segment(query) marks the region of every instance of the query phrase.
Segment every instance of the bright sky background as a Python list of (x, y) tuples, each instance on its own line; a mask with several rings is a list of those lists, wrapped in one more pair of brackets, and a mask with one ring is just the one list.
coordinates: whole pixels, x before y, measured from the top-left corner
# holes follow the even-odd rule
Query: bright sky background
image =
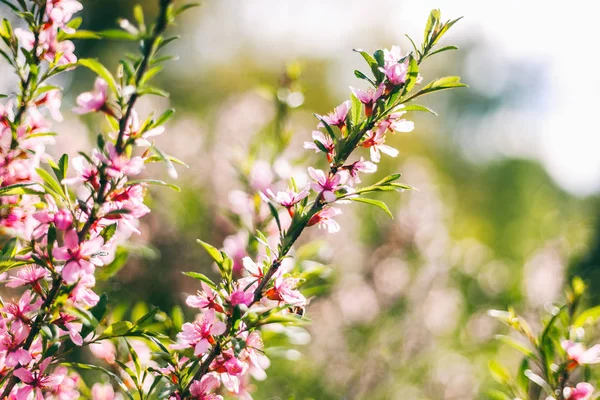
[(305, 0), (301, 2), (289, 0), (209, 0), (190, 18), (199, 24), (189, 30), (195, 30), (194, 45), (202, 54), (210, 54), (212, 62), (222, 62), (242, 50), (288, 59), (310, 55), (326, 55), (336, 61), (330, 76), (332, 84), (342, 97), (347, 89), (347, 70), (355, 65), (356, 55), (349, 51), (339, 51), (356, 47), (368, 49), (394, 44), (377, 42), (382, 37), (402, 37), (406, 32), (419, 39), (429, 11), (433, 8), (441, 8), (443, 18), (465, 17), (451, 33), (451, 43), (472, 42), (473, 38), (481, 39), (489, 46), (472, 53), (464, 80), (468, 82), (473, 90), (482, 93), (498, 91), (515, 80), (528, 79), (516, 73), (511, 66), (532, 64), (545, 72), (536, 77), (535, 98), (526, 97), (475, 124), (466, 123), (458, 128), (468, 134), (482, 132), (489, 147), (489, 155), (527, 156), (539, 159), (558, 183), (571, 192), (582, 195), (600, 191), (600, 132), (596, 121), (600, 99), (600, 48), (596, 42), (598, 24), (595, 20), (600, 13), (600, 1), (574, 1), (569, 2), (514, 0), (498, 2), (478, 0), (437, 0), (415, 1), (383, 0)]

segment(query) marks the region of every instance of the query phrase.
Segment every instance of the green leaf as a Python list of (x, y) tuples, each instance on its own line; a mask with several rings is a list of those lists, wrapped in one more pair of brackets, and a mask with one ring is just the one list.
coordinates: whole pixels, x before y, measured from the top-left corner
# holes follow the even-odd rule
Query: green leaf
[(138, 4), (134, 6), (133, 11), (134, 20), (136, 21), (141, 31), (144, 32), (145, 30), (145, 23), (143, 10), (141, 6), (141, 5)]
[(441, 14), (440, 10), (439, 9), (435, 9), (430, 12), (425, 29), (423, 43), (428, 44), (434, 28), (437, 24), (440, 18)]
[(55, 180), (48, 172), (40, 168), (37, 168), (36, 171), (37, 173), (40, 177), (49, 187), (52, 191), (57, 192), (55, 193), (65, 198), (66, 198), (66, 196), (60, 183)]
[(67, 27), (75, 30), (79, 28), (81, 26), (83, 19), (80, 17), (76, 17), (70, 20), (66, 25)]
[(128, 321), (118, 321), (109, 326), (101, 335), (98, 339), (99, 340), (114, 337), (118, 337), (123, 336), (127, 333), (133, 328), (133, 324)]
[(270, 202), (266, 203), (268, 204), (270, 212), (274, 219), (277, 225), (280, 235), (283, 235), (283, 232), (280, 219), (279, 216), (279, 214), (276, 209), (274, 205)]
[(32, 189), (27, 189), (32, 186), (37, 185), (36, 183), (18, 183), (20, 184), (15, 184), (3, 187), (0, 188), (0, 196), (14, 196), (27, 194), (38, 195), (43, 195), (43, 192), (36, 191)]
[(77, 30), (76, 32), (70, 33), (61, 32), (59, 36), (59, 40), (71, 40), (75, 39), (86, 40), (98, 40), (104, 38), (101, 34), (97, 32), (86, 30)]
[(151, 68), (144, 74), (139, 83), (140, 86), (143, 86), (148, 82), (161, 71), (162, 71), (163, 67), (161, 66), (155, 66)]
[(224, 260), (224, 258), (222, 254), (218, 249), (211, 245), (198, 239), (197, 238), (197, 243), (201, 245), (207, 252), (217, 264), (222, 264)]
[(496, 335), (497, 340), (510, 346), (523, 354), (528, 357), (534, 356), (533, 350), (526, 345), (520, 341), (511, 337), (503, 335)]
[(416, 93), (410, 96), (406, 99), (403, 101), (406, 102), (420, 96), (434, 92), (444, 90), (463, 87), (468, 87), (467, 85), (460, 82), (460, 77), (452, 76), (448, 77), (440, 78), (436, 80), (431, 82), (424, 87)]
[(201, 281), (205, 283), (213, 289), (217, 291), (217, 287), (215, 283), (209, 278), (203, 274), (202, 273), (194, 272), (182, 272), (183, 274), (187, 276)]
[(578, 315), (573, 324), (573, 329), (577, 328), (582, 327), (587, 324), (594, 324), (600, 317), (600, 306), (596, 306), (582, 312), (582, 313)]
[(119, 385), (123, 392), (127, 395), (130, 400), (134, 400), (134, 398), (130, 391), (127, 387), (123, 382), (119, 376), (108, 370), (102, 367), (94, 365), (80, 363), (70, 362), (64, 362), (60, 365), (77, 369), (84, 370), (91, 370), (100, 371), (106, 374), (110, 377)]
[(362, 104), (358, 98), (353, 94), (351, 94), (351, 112), (352, 124), (353, 126), (357, 126), (361, 119), (362, 115), (362, 108), (363, 108)]
[(97, 269), (96, 273), (96, 277), (98, 281), (106, 281), (114, 276), (125, 266), (128, 259), (129, 253), (124, 249), (119, 247), (116, 252), (115, 257), (111, 263), (102, 267)]
[(372, 205), (378, 207), (384, 211), (389, 217), (393, 219), (393, 215), (385, 203), (379, 200), (372, 199), (359, 197), (351, 198), (353, 197), (349, 198), (349, 199), (355, 202), (357, 202)]
[(169, 156), (163, 152), (163, 151), (158, 148), (154, 146), (150, 146), (155, 152), (155, 156), (157, 156), (159, 160), (163, 161), (165, 164), (167, 168), (167, 172), (172, 179), (176, 179), (178, 176), (177, 172), (173, 164), (174, 160), (173, 161), (173, 157)]
[(63, 154), (59, 160), (58, 165), (58, 171), (54, 170), (57, 178), (59, 182), (63, 182), (61, 181), (66, 178), (68, 170), (69, 161), (69, 157), (67, 154)]
[(168, 109), (152, 124), (152, 128), (163, 125), (171, 119), (175, 113), (175, 109)]
[(503, 384), (507, 384), (511, 379), (510, 375), (507, 369), (495, 360), (490, 360), (488, 364), (489, 369), (493, 378), (499, 383)]
[(458, 50), (458, 47), (453, 45), (449, 45), (451, 46), (446, 46), (439, 49), (435, 51), (428, 53), (427, 57), (430, 57), (436, 54), (447, 51), (452, 50)]
[(511, 397), (504, 393), (495, 389), (491, 389), (493, 390), (490, 390), (486, 393), (488, 397), (492, 400), (513, 400), (512, 397)]
[(430, 109), (424, 106), (416, 104), (409, 104), (404, 107), (404, 108), (398, 110), (401, 111), (419, 111), (428, 112), (436, 116), (437, 116), (437, 113)]
[(529, 368), (529, 360), (528, 358), (524, 358), (521, 363), (518, 372), (517, 371), (516, 381), (518, 388), (524, 393), (528, 393), (529, 385), (529, 381), (525, 373)]
[[(322, 123), (326, 130), (326, 131), (334, 143), (335, 143), (336, 139), (336, 137), (331, 127), (320, 115), (316, 114), (313, 115)], [(321, 149), (326, 149), (321, 151), (328, 152), (326, 148), (324, 148), (321, 143), (321, 147), (320, 148), (318, 144), (317, 146)]]
[(201, 5), (198, 3), (189, 3), (184, 5), (179, 8), (174, 12), (174, 16), (177, 16), (187, 10), (193, 8), (198, 7)]
[(115, 79), (108, 69), (97, 60), (95, 59), (81, 59), (76, 63), (91, 70), (107, 82), (108, 85), (115, 95), (119, 93), (117, 83)]
[(11, 239), (6, 242), (6, 243), (0, 251), (1, 258), (6, 259), (11, 259), (15, 257), (17, 250), (17, 238), (11, 238)]
[(374, 86), (376, 86), (376, 83), (370, 78), (360, 71), (359, 70), (355, 70), (354, 73), (355, 76), (360, 79), (366, 80)]
[(163, 186), (168, 187), (177, 192), (181, 192), (181, 188), (179, 186), (165, 182), (160, 180), (152, 179), (140, 179), (138, 180), (128, 181), (125, 186), (129, 186), (137, 184), (145, 184)]
[(136, 329), (138, 328), (142, 328), (154, 322), (156, 314), (161, 310), (157, 306), (153, 306), (150, 311), (138, 319), (134, 322), (134, 328)]
[(300, 316), (295, 314), (274, 314), (276, 315), (271, 315), (259, 321), (257, 325), (265, 325), (275, 323), (279, 323), (288, 325), (295, 326), (307, 325), (311, 323), (311, 320), (305, 317)]
[(117, 224), (110, 224), (103, 228), (101, 232), (100, 231), (100, 236), (104, 239), (104, 243), (107, 243), (113, 237), (116, 232)]
[(141, 96), (148, 94), (157, 96), (167, 98), (169, 97), (169, 93), (165, 91), (158, 88), (149, 86), (145, 86), (145, 87), (137, 93)]
[(359, 53), (363, 57), (370, 67), (372, 72), (373, 73), (376, 80), (376, 82), (381, 82), (383, 80), (384, 74), (379, 70), (380, 66), (377, 61), (373, 56), (366, 52), (362, 50), (358, 49), (354, 49), (354, 51)]
[(134, 34), (122, 30), (114, 29), (109, 29), (111, 30), (106, 30), (98, 32), (98, 33), (102, 38), (112, 40), (138, 41), (140, 39), (139, 35)]

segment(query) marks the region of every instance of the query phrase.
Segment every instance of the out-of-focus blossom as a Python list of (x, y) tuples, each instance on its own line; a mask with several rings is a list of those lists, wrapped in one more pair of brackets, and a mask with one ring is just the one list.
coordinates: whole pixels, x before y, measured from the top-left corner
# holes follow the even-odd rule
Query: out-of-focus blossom
[(563, 392), (563, 395), (566, 400), (587, 400), (591, 398), (593, 394), (594, 390), (593, 386), (586, 382), (582, 382), (573, 387), (566, 387)]
[(106, 105), (108, 97), (108, 85), (106, 81), (101, 78), (97, 78), (94, 86), (94, 90), (89, 92), (85, 92), (79, 95), (76, 100), (78, 106), (72, 110), (78, 114), (84, 114), (107, 109)]
[(600, 344), (597, 344), (588, 349), (587, 349), (580, 343), (576, 343), (572, 341), (568, 340), (563, 340), (561, 344), (563, 348), (567, 353), (568, 358), (577, 364), (583, 365), (584, 364), (595, 364), (600, 363)]

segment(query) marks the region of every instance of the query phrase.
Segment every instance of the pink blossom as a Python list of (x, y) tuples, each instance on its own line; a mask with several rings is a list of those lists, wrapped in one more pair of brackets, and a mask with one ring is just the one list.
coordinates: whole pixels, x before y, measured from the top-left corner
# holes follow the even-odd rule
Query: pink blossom
[(38, 237), (45, 233), (48, 227), (48, 224), (53, 222), (58, 230), (66, 230), (71, 227), (73, 217), (70, 211), (66, 209), (58, 209), (52, 196), (46, 194), (45, 198), (47, 206), (46, 208), (33, 214), (34, 218), (42, 223), (36, 230), (34, 233)]
[[(144, 204), (144, 200), (146, 189), (144, 184), (137, 184), (123, 187), (114, 191), (107, 197), (107, 201), (102, 207), (101, 215), (105, 215), (103, 222), (108, 223), (114, 220), (120, 221), (132, 232), (141, 234), (136, 225), (137, 220), (149, 213), (150, 209)], [(119, 210), (124, 212), (108, 215), (108, 212)]]
[(234, 306), (243, 304), (247, 306), (251, 305), (254, 299), (254, 295), (251, 287), (250, 289), (244, 290), (245, 286), (239, 283), (234, 284), (234, 289), (231, 293), (228, 300), (231, 305)]
[(240, 377), (244, 374), (248, 367), (247, 364), (236, 358), (232, 349), (229, 349), (222, 352), (213, 362), (210, 367), (214, 371), (220, 373), (221, 380), (226, 389), (235, 394), (239, 394), (241, 383)]
[(69, 300), (78, 305), (81, 305), (87, 307), (92, 307), (96, 305), (99, 300), (99, 296), (91, 289), (95, 284), (95, 279), (94, 275), (88, 274), (81, 277), (75, 286), (71, 291), (69, 295)]
[(408, 69), (407, 63), (395, 63), (397, 64), (388, 65), (379, 69), (384, 73), (388, 80), (388, 82), (395, 86), (402, 84), (406, 81)]
[(129, 157), (125, 154), (119, 154), (113, 144), (109, 143), (107, 146), (108, 153), (108, 157), (104, 157), (103, 155), (98, 155), (107, 166), (106, 173), (115, 178), (119, 178), (124, 175), (131, 176), (140, 174), (144, 167), (144, 160), (140, 157)]
[(348, 166), (344, 167), (344, 171), (347, 171), (349, 175), (348, 183), (352, 185), (356, 184), (361, 183), (360, 176), (359, 178), (359, 173), (374, 173), (377, 169), (377, 165), (369, 161), (365, 161), (362, 156), (359, 161), (356, 161)]
[(265, 356), (263, 351), (264, 345), (259, 333), (256, 330), (250, 333), (244, 332), (240, 335), (245, 341), (245, 347), (240, 353), (240, 359), (249, 365), (249, 372), (255, 379), (260, 380), (266, 379), (265, 369), (269, 367), (270, 363), (269, 359)]
[(61, 384), (65, 376), (59, 373), (45, 374), (45, 371), (52, 359), (47, 357), (39, 366), (39, 370), (33, 373), (24, 368), (19, 368), (12, 373), (26, 385), (19, 389), (16, 394), (16, 400), (27, 400), (32, 392), (34, 392), (34, 397), (38, 400), (44, 399), (42, 392), (55, 387)]
[(89, 345), (90, 350), (94, 356), (103, 360), (109, 364), (114, 364), (116, 359), (116, 349), (113, 343), (109, 340), (103, 340), (96, 342)]
[(587, 349), (580, 343), (576, 343), (572, 341), (568, 340), (563, 340), (561, 344), (563, 348), (567, 353), (568, 358), (578, 364), (595, 364), (600, 363), (600, 344), (597, 344), (588, 349)]
[(563, 392), (564, 398), (568, 400), (586, 400), (590, 399), (593, 394), (594, 390), (593, 386), (586, 382), (581, 382), (576, 385), (576, 387), (566, 387)]
[(190, 393), (195, 399), (200, 400), (223, 400), (222, 396), (210, 393), (217, 389), (220, 385), (219, 379), (215, 373), (208, 373), (203, 376), (200, 381), (194, 381), (190, 387)]
[(247, 231), (241, 231), (236, 234), (226, 237), (223, 242), (223, 250), (228, 256), (232, 258), (233, 262), (233, 271), (237, 276), (242, 272), (243, 268), (242, 259), (247, 256), (248, 235)]
[(74, 108), (73, 111), (78, 114), (83, 114), (105, 110), (108, 97), (108, 84), (101, 78), (97, 78), (94, 86), (94, 90), (89, 92), (85, 92), (79, 95), (76, 100), (78, 107)]
[(375, 103), (383, 94), (385, 88), (385, 84), (380, 84), (375, 91), (371, 88), (367, 90), (363, 90), (352, 88), (350, 88), (353, 93), (358, 99), (362, 103), (365, 105), (365, 115), (368, 117), (372, 116), (373, 106)]
[(147, 130), (143, 133), (141, 133), (142, 125), (140, 122), (139, 116), (136, 110), (132, 110), (131, 115), (126, 126), (126, 129), (124, 133), (124, 137), (127, 138), (131, 137), (131, 138), (135, 139), (135, 143), (138, 145), (150, 146), (150, 143), (147, 139), (158, 136), (164, 133), (165, 128), (161, 126), (155, 127), (151, 129)]
[(407, 111), (403, 111), (404, 105), (400, 105), (394, 109), (390, 115), (381, 123), (382, 127), (386, 123), (388, 128), (392, 133), (397, 132), (402, 132), (406, 133), (410, 132), (414, 130), (414, 122), (401, 118)]
[(48, 62), (60, 65), (65, 65), (74, 63), (78, 60), (74, 53), (75, 47), (73, 43), (67, 40), (59, 41), (58, 38), (58, 30), (56, 26), (50, 25), (46, 25), (39, 35), (39, 44), (38, 51)]
[(7, 287), (13, 288), (28, 285), (39, 286), (39, 280), (43, 279), (48, 275), (48, 271), (46, 269), (33, 265), (35, 266), (26, 266), (22, 268), (17, 272), (16, 276), (12, 276), (6, 284)]
[(60, 111), (62, 95), (60, 89), (54, 89), (42, 94), (44, 95), (35, 102), (37, 106), (41, 105), (45, 105), (53, 119), (58, 122), (62, 122), (63, 117)]
[(75, 345), (80, 346), (83, 344), (83, 339), (80, 333), (82, 327), (82, 323), (72, 323), (77, 320), (77, 317), (61, 312), (60, 313), (60, 317), (52, 322), (53, 324), (64, 327), (68, 333), (72, 341)]
[(387, 66), (393, 65), (399, 63), (399, 62), (402, 58), (401, 50), (400, 46), (394, 45), (388, 50), (389, 49), (384, 49), (384, 65)]
[(374, 130), (369, 130), (366, 134), (366, 138), (361, 145), (366, 148), (370, 148), (371, 161), (378, 163), (381, 159), (381, 153), (387, 154), (392, 157), (396, 157), (399, 152), (395, 149), (389, 146), (384, 144), (386, 139), (385, 134), (387, 127), (381, 126)]
[(182, 327), (182, 331), (177, 336), (178, 340), (178, 344), (171, 346), (175, 349), (184, 349), (190, 347), (194, 347), (194, 354), (198, 356), (205, 353), (210, 345), (215, 343), (213, 336), (222, 335), (226, 329), (226, 325), (216, 318), (214, 310), (210, 309), (203, 315), (202, 319), (193, 323), (185, 323)]
[(20, 46), (24, 48), (24, 49), (28, 51), (32, 51), (35, 44), (35, 38), (34, 34), (30, 31), (22, 28), (14, 28), (14, 34), (19, 42)]
[(339, 186), (342, 180), (343, 176), (340, 174), (334, 174), (333, 176), (327, 175), (324, 171), (315, 169), (309, 166), (308, 171), (311, 178), (316, 182), (311, 183), (311, 188), (315, 191), (322, 194), (323, 199), (327, 202), (334, 202), (337, 198), (335, 192), (341, 188)]
[[(65, 27), (65, 24), (69, 22), (74, 14), (83, 9), (83, 6), (78, 1), (74, 0), (51, 0), (47, 2), (46, 9), (46, 13), (49, 19), (55, 24), (60, 27)], [(72, 33), (72, 30), (68, 30), (67, 29), (68, 33)]]
[(95, 265), (102, 265), (101, 261), (97, 258), (97, 254), (100, 250), (103, 244), (103, 238), (99, 236), (87, 241), (80, 243), (78, 237), (76, 230), (70, 230), (65, 234), (64, 241), (64, 246), (54, 248), (52, 254), (58, 260), (67, 261), (62, 271), (62, 275), (66, 282), (70, 284), (76, 283), (78, 279), (86, 275), (94, 273)]
[(80, 378), (75, 372), (70, 375), (69, 376), (67, 368), (63, 366), (60, 366), (55, 369), (56, 373), (64, 376), (63, 382), (53, 388), (51, 392), (53, 396), (52, 398), (58, 400), (68, 400), (77, 399), (81, 396), (77, 389), (79, 384)]
[(5, 363), (7, 367), (14, 367), (20, 364), (23, 365), (27, 365), (32, 359), (31, 354), (26, 350), (22, 348), (22, 345), (28, 336), (29, 332), (28, 327), (19, 323), (13, 323), (10, 328), (10, 330), (6, 330), (0, 333), (0, 352), (5, 352)]
[(216, 291), (215, 291), (209, 286), (206, 283), (202, 282), (201, 283), (202, 290), (198, 292), (196, 296), (189, 296), (186, 300), (186, 304), (191, 307), (202, 309), (207, 308), (215, 310), (218, 312), (224, 312), (223, 307), (216, 301), (219, 297)]
[(289, 189), (283, 192), (280, 191), (275, 194), (270, 190), (272, 189), (267, 189), (266, 193), (272, 200), (286, 208), (292, 218), (294, 214), (293, 206), (298, 203), (308, 196), (310, 191), (310, 187), (308, 186), (304, 188), (304, 189), (297, 193), (291, 189)]
[(265, 293), (265, 297), (271, 300), (275, 300), (289, 305), (302, 306), (306, 304), (306, 299), (296, 288), (300, 280), (295, 278), (288, 277), (284, 277), (282, 269), (277, 272), (273, 287)]
[(322, 151), (316, 144), (315, 142), (320, 142), (327, 151), (327, 158), (330, 163), (334, 156), (335, 148), (335, 144), (330, 136), (323, 133), (323, 132), (316, 130), (315, 129), (312, 133), (313, 142), (304, 142), (304, 149), (314, 149), (317, 153)]
[(28, 326), (31, 321), (29, 314), (39, 309), (43, 302), (41, 298), (34, 296), (31, 291), (25, 291), (21, 296), (18, 303), (6, 303), (4, 307), (0, 310), (7, 314), (6, 321), (21, 321), (28, 331)]
[[(351, 107), (351, 101), (347, 100), (335, 108), (332, 112), (325, 116), (319, 117), (324, 121), (331, 126), (336, 126), (340, 129), (344, 128), (347, 115)], [(321, 121), (318, 125), (318, 127), (323, 127), (324, 125)]]
[(335, 233), (339, 232), (340, 228), (339, 224), (332, 218), (343, 213), (338, 208), (330, 207), (326, 207), (319, 212), (312, 216), (307, 225), (312, 226), (317, 225), (319, 229), (326, 229), (330, 233)]
[(245, 257), (243, 260), (243, 265), (247, 272), (248, 271), (251, 276), (252, 277), (257, 279), (255, 280), (261, 280), (264, 274), (263, 266), (256, 263), (249, 257)]
[(92, 387), (92, 400), (113, 400), (117, 398), (117, 397), (111, 384), (107, 383), (101, 384), (103, 383), (95, 383)]
[(273, 182), (274, 176), (271, 165), (267, 162), (263, 160), (257, 160), (253, 165), (249, 175), (249, 182), (252, 187), (258, 190), (263, 191), (267, 189), (271, 184)]
[(71, 164), (77, 173), (77, 176), (72, 178), (63, 179), (61, 183), (65, 184), (88, 183), (97, 190), (99, 186), (98, 170), (95, 165), (90, 165), (87, 159), (83, 156), (73, 157)]

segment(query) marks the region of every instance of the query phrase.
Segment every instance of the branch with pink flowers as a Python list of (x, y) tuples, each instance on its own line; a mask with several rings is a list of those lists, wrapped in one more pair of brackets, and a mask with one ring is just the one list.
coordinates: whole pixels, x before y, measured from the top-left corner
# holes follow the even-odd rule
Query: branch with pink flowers
[[(433, 10), (427, 24), (422, 47), (405, 54), (396, 46), (389, 50), (378, 50), (372, 54), (357, 49), (367, 63), (372, 76), (356, 70), (355, 75), (371, 87), (365, 90), (352, 89), (352, 97), (325, 116), (316, 115), (319, 122), (310, 142), (303, 146), (323, 156), (327, 170), (308, 166), (308, 175), (313, 182), (301, 187), (293, 176), (287, 183), (288, 187), (276, 192), (268, 185), (258, 191), (271, 216), (271, 225), (266, 227), (267, 233), (258, 230), (253, 233), (262, 249), (255, 259), (246, 256), (239, 266), (238, 254), (229, 254), (199, 240), (219, 269), (221, 280), (215, 283), (203, 274), (192, 272), (186, 274), (201, 281), (202, 290), (187, 299), (187, 304), (203, 312), (195, 322), (184, 324), (172, 349), (183, 351), (183, 357), (172, 356), (167, 377), (172, 383), (172, 393), (177, 398), (223, 398), (216, 393), (224, 392), (247, 399), (250, 376), (264, 378), (267, 362), (260, 333), (262, 327), (273, 323), (294, 324), (307, 323), (302, 312), (308, 301), (302, 293), (303, 275), (294, 272), (293, 247), (308, 227), (316, 226), (333, 234), (341, 229), (335, 217), (343, 212), (335, 205), (354, 202), (377, 206), (391, 216), (389, 209), (383, 202), (364, 195), (384, 191), (403, 191), (411, 187), (398, 182), (401, 174), (392, 174), (371, 185), (360, 186), (362, 174), (374, 174), (383, 154), (395, 157), (399, 152), (385, 143), (388, 134), (413, 131), (414, 124), (405, 118), (408, 112), (431, 110), (412, 101), (432, 92), (466, 86), (456, 77), (444, 77), (420, 87), (419, 64), (431, 55), (456, 48), (452, 46), (436, 49), (437, 42), (457, 20), (441, 22), (439, 11)], [(356, 154), (360, 148), (369, 150), (370, 161)]]
[(497, 339), (522, 355), (522, 359), (518, 370), (515, 375), (497, 361), (490, 361), (489, 366), (492, 376), (499, 384), (498, 389), (490, 389), (489, 394), (490, 398), (501, 400), (520, 398), (530, 400), (546, 399), (569, 400), (586, 400), (598, 398), (598, 393), (594, 387), (597, 383), (597, 379), (591, 368), (592, 365), (600, 363), (600, 344), (595, 344), (588, 348), (586, 342), (590, 333), (595, 331), (594, 327), (600, 317), (600, 306), (585, 307), (586, 284), (578, 277), (574, 277), (566, 291), (565, 300), (548, 308), (551, 312), (543, 318), (542, 322), (537, 330), (513, 309), (507, 311), (491, 310), (488, 314), (511, 328), (517, 335), (497, 335)]
[[(0, 152), (0, 223), (3, 245), (0, 251), (0, 262), (6, 286), (25, 289), (18, 301), (2, 303), (0, 311), (0, 367), (2, 398), (27, 399), (32, 392), (38, 398), (68, 392), (71, 399), (79, 396), (75, 377), (65, 367), (98, 369), (113, 378), (131, 399), (134, 388), (142, 399), (150, 395), (152, 390), (142, 388), (138, 379), (126, 385), (120, 377), (102, 367), (69, 363), (67, 357), (75, 347), (92, 345), (103, 339), (147, 335), (143, 330), (144, 317), (134, 323), (123, 321), (120, 326), (101, 327), (107, 311), (107, 298), (94, 293), (97, 268), (104, 267), (104, 278), (119, 270), (111, 266), (117, 249), (133, 233), (139, 233), (136, 222), (151, 210), (143, 203), (148, 185), (176, 186), (154, 179), (130, 179), (143, 171), (147, 162), (165, 161), (171, 176), (177, 175), (172, 164), (178, 160), (165, 154), (154, 145), (151, 139), (164, 131), (163, 125), (174, 113), (170, 109), (155, 118), (151, 115), (142, 120), (135, 110), (136, 101), (143, 95), (167, 95), (149, 83), (169, 58), (156, 56), (172, 39), (163, 38), (163, 33), (176, 16), (190, 5), (174, 8), (174, 0), (160, 0), (157, 21), (147, 29), (140, 6), (136, 7), (136, 23), (123, 22), (124, 31), (93, 32), (77, 30), (82, 20), (72, 16), (83, 8), (77, 0), (2, 1), (28, 27), (13, 29), (7, 19), (2, 21), (0, 36), (5, 45), (0, 53), (15, 70), (20, 82), (20, 91), (9, 97), (1, 109)], [(61, 89), (48, 82), (57, 75), (79, 66), (86, 67), (98, 75), (93, 91), (82, 94), (77, 98), (76, 114), (93, 113), (106, 118), (115, 131), (98, 135), (98, 147), (71, 160), (66, 153), (56, 162), (45, 151), (45, 146), (53, 141), (46, 114), (60, 121)], [(102, 38), (115, 37), (141, 43), (141, 56), (122, 60), (116, 77), (96, 59), (77, 60), (71, 39)], [(147, 340), (162, 346), (156, 334)], [(150, 319), (158, 310), (152, 310), (145, 319)], [(126, 372), (131, 369), (124, 363), (121, 370)]]

